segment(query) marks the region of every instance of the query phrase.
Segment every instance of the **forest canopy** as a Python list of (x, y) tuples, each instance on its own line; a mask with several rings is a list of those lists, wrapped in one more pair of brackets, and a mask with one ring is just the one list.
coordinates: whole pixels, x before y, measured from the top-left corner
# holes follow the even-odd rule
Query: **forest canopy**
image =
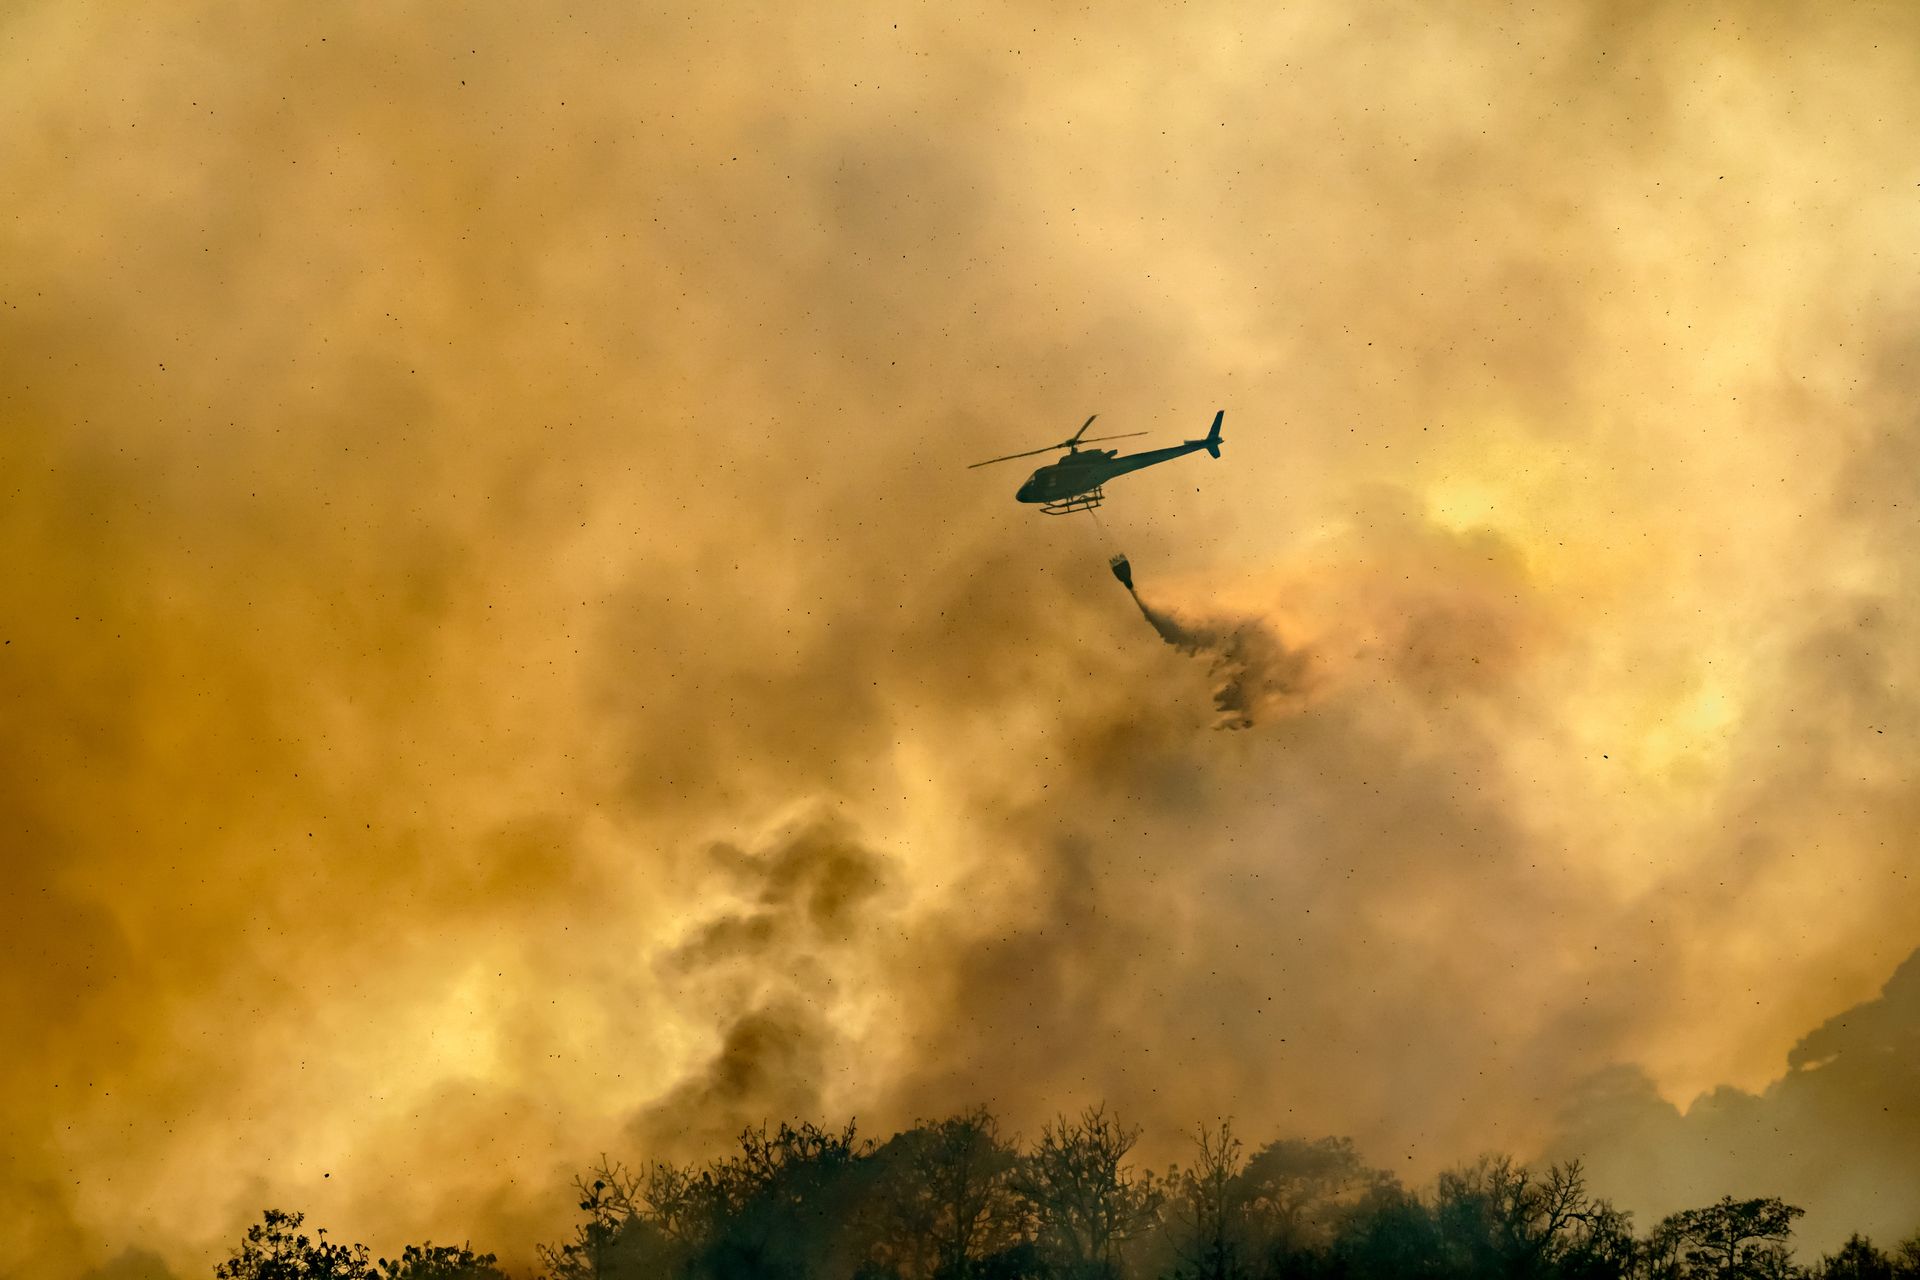
[[(1836, 1252), (1804, 1263), (1793, 1256), (1793, 1228), (1803, 1210), (1773, 1197), (1734, 1198), (1676, 1212), (1644, 1228), (1592, 1191), (1578, 1160), (1534, 1167), (1494, 1154), (1442, 1173), (1429, 1187), (1409, 1188), (1390, 1172), (1369, 1166), (1348, 1138), (1278, 1139), (1250, 1149), (1227, 1119), (1194, 1130), (1186, 1160), (1155, 1171), (1133, 1156), (1141, 1131), (1101, 1105), (1053, 1121), (1023, 1144), (984, 1107), (917, 1125), (881, 1141), (810, 1122), (746, 1129), (733, 1150), (704, 1164), (601, 1162), (576, 1179), (579, 1217), (568, 1238), (535, 1246), (542, 1280), (1385, 1280), (1392, 1278), (1554, 1280), (1920, 1280), (1920, 1232), (1888, 1251), (1857, 1234)], [(469, 1245), (409, 1245), (391, 1259), (305, 1229), (303, 1214), (269, 1209), (215, 1272), (216, 1280), (507, 1280), (496, 1256)]]

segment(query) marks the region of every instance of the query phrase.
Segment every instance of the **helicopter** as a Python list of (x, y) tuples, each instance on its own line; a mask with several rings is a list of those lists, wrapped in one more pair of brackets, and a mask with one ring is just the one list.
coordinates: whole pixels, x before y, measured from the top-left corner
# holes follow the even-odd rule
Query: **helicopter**
[(1043, 514), (1058, 515), (1097, 508), (1103, 502), (1102, 484), (1111, 478), (1205, 449), (1213, 458), (1219, 458), (1224, 410), (1217, 411), (1206, 438), (1119, 457), (1114, 450), (1082, 449), (1080, 445), (1147, 434), (1139, 431), (1089, 439), (1082, 437), (1098, 416), (1093, 414), (1071, 438), (1059, 443), (970, 465), (976, 467), (1066, 448), (1068, 455), (1036, 470), (1016, 492), (1016, 501), (1040, 504)]

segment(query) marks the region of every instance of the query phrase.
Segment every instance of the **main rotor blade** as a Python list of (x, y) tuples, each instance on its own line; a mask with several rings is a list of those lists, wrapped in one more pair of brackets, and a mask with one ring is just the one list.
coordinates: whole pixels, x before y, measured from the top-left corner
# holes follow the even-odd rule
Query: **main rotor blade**
[(1065, 444), (1071, 445), (1079, 441), (1084, 432), (1097, 417), (1097, 413), (1091, 416), (1084, 422), (1082, 426)]
[(1065, 447), (1062, 445), (1051, 445), (1042, 448), (999, 457), (969, 465), (968, 470), (998, 462), (1050, 452)]
[(1010, 455), (1006, 455), (969, 465), (967, 469), (971, 469), (1003, 461), (1045, 453), (1061, 449), (1071, 449), (1080, 443), (1094, 443), (1102, 441), (1126, 438), (1149, 434), (1143, 431), (1139, 432), (1123, 433), (1084, 440), (1077, 439)]

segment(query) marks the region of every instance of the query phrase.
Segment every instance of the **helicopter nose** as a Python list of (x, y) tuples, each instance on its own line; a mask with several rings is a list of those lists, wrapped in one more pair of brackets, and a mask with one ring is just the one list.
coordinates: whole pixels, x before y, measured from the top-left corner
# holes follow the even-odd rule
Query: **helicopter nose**
[(1015, 496), (1017, 501), (1025, 503), (1030, 503), (1042, 501), (1041, 495), (1037, 492), (1038, 486), (1036, 480), (1029, 478), (1017, 491)]

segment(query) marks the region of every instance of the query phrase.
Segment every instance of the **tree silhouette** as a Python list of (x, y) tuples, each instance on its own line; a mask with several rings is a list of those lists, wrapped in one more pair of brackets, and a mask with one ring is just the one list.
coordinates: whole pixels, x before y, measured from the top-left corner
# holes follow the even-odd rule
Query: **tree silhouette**
[(1773, 1198), (1738, 1200), (1728, 1196), (1713, 1205), (1672, 1215), (1666, 1220), (1679, 1247), (1680, 1280), (1771, 1280), (1794, 1273), (1788, 1250), (1793, 1221), (1804, 1214), (1804, 1210)]
[(1178, 1261), (1173, 1273), (1177, 1280), (1239, 1280), (1248, 1275), (1243, 1147), (1228, 1120), (1221, 1120), (1212, 1128), (1201, 1126), (1194, 1135), (1195, 1157), (1191, 1166), (1170, 1176), (1168, 1225), (1179, 1235), (1173, 1245)]
[(1543, 1280), (1576, 1269), (1585, 1274), (1608, 1274), (1608, 1269), (1631, 1256), (1630, 1235), (1624, 1217), (1588, 1194), (1579, 1162), (1552, 1166), (1541, 1175), (1518, 1165), (1503, 1155), (1442, 1174), (1436, 1188), (1435, 1213), (1447, 1269), (1457, 1275), (1503, 1277), (1509, 1280)]
[(300, 1231), (305, 1214), (271, 1209), (264, 1211), (263, 1220), (249, 1227), (239, 1249), (215, 1269), (216, 1280), (376, 1280), (366, 1247), (359, 1245), (346, 1246), (325, 1240), (326, 1230), (317, 1228), (311, 1236)]
[(1896, 1280), (1895, 1262), (1868, 1239), (1856, 1233), (1849, 1238), (1835, 1254), (1824, 1256), (1812, 1271), (1817, 1280)]
[[(1335, 1233), (1328, 1250), (1332, 1274), (1357, 1280), (1421, 1280), (1442, 1275), (1440, 1240), (1433, 1214), (1418, 1198), (1395, 1182), (1388, 1181), (1372, 1187), (1351, 1208), (1340, 1230)], [(1310, 1255), (1295, 1259), (1286, 1275), (1313, 1275), (1319, 1272), (1307, 1268), (1315, 1259)]]
[(980, 1273), (987, 1260), (1022, 1245), (1028, 1238), (1031, 1213), (1012, 1185), (1019, 1152), (1001, 1135), (997, 1120), (982, 1106), (939, 1122), (921, 1124), (889, 1141), (874, 1155), (889, 1189), (882, 1196), (890, 1222), (879, 1248), (880, 1259), (896, 1273), (910, 1279), (963, 1280)]
[(1239, 1179), (1250, 1262), (1260, 1276), (1282, 1277), (1318, 1275), (1338, 1233), (1359, 1204), (1374, 1190), (1393, 1182), (1389, 1175), (1366, 1166), (1349, 1139), (1329, 1138), (1315, 1141), (1288, 1139), (1271, 1142), (1247, 1160)]
[[(745, 1130), (735, 1151), (701, 1165), (652, 1164), (638, 1176), (605, 1159), (578, 1184), (581, 1219), (565, 1243), (540, 1250), (547, 1280), (1786, 1280), (1920, 1280), (1920, 1235), (1888, 1254), (1858, 1236), (1811, 1268), (1796, 1268), (1788, 1251), (1800, 1209), (1776, 1199), (1732, 1199), (1671, 1215), (1637, 1239), (1629, 1217), (1592, 1193), (1579, 1162), (1532, 1168), (1498, 1154), (1443, 1173), (1422, 1193), (1365, 1164), (1347, 1139), (1273, 1141), (1250, 1157), (1229, 1121), (1199, 1128), (1188, 1161), (1158, 1178), (1130, 1163), (1140, 1132), (1098, 1106), (1048, 1124), (1024, 1151), (983, 1107), (910, 1128), (877, 1147), (854, 1132), (804, 1123)], [(270, 1214), (219, 1273), (221, 1280), (501, 1280), (491, 1255), (418, 1245), (372, 1273), (364, 1251), (298, 1235), (298, 1215)]]
[(1557, 1271), (1562, 1280), (1613, 1280), (1633, 1274), (1639, 1258), (1639, 1249), (1633, 1235), (1630, 1215), (1615, 1209), (1607, 1201), (1594, 1201), (1571, 1234), (1571, 1238), (1557, 1259)]
[(575, 1227), (574, 1238), (555, 1246), (541, 1245), (537, 1251), (552, 1280), (606, 1280), (624, 1274), (635, 1274), (634, 1267), (621, 1265), (622, 1257), (630, 1259), (636, 1250), (629, 1231), (637, 1216), (641, 1184), (621, 1166), (603, 1160), (590, 1178), (575, 1179), (579, 1208), (586, 1219)]
[(1117, 1276), (1120, 1245), (1139, 1234), (1152, 1221), (1162, 1196), (1150, 1176), (1135, 1174), (1125, 1162), (1141, 1131), (1123, 1126), (1101, 1106), (1093, 1106), (1073, 1121), (1063, 1117), (1048, 1125), (1016, 1176), (1016, 1186), (1031, 1204), (1037, 1219), (1039, 1250), (1062, 1275), (1073, 1278)]
[(1315, 1141), (1283, 1139), (1268, 1144), (1248, 1160), (1242, 1175), (1248, 1186), (1248, 1201), (1259, 1204), (1273, 1223), (1291, 1234), (1305, 1236), (1332, 1224), (1330, 1210), (1354, 1203), (1375, 1186), (1391, 1181), (1390, 1176), (1365, 1166), (1349, 1138), (1327, 1138)]
[(497, 1268), (495, 1254), (475, 1254), (468, 1246), (436, 1246), (428, 1244), (405, 1246), (399, 1257), (392, 1259), (380, 1258), (378, 1265), (379, 1280), (508, 1280), (504, 1272)]
[(710, 1214), (704, 1246), (694, 1260), (695, 1273), (721, 1280), (799, 1280), (852, 1274), (873, 1254), (877, 1225), (872, 1187), (871, 1145), (858, 1139), (851, 1123), (840, 1130), (782, 1123), (772, 1135), (764, 1129), (743, 1131), (738, 1153), (710, 1169), (689, 1188)]

